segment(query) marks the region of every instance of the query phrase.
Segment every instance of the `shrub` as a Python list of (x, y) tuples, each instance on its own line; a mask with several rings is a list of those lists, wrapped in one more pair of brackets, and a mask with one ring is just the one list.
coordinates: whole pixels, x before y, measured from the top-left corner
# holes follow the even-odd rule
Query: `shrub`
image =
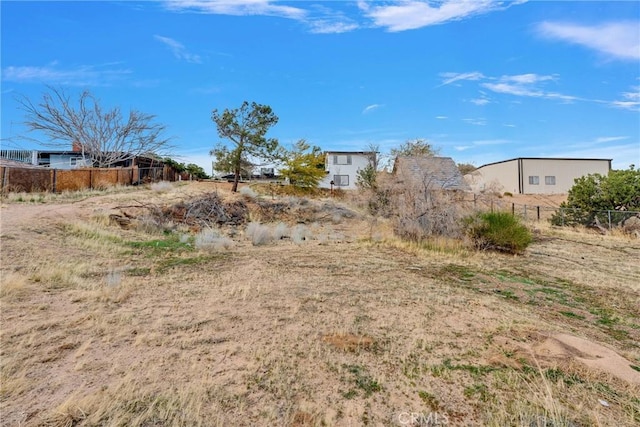
[(170, 182), (164, 181), (160, 181), (158, 182), (152, 183), (150, 186), (151, 190), (157, 193), (165, 193), (169, 191), (173, 188), (173, 186)]
[(233, 244), (232, 240), (224, 236), (220, 236), (218, 232), (210, 229), (206, 229), (198, 233), (195, 237), (195, 246), (197, 249), (214, 250), (218, 250), (229, 249)]
[(269, 227), (263, 225), (256, 222), (252, 222), (248, 224), (245, 232), (247, 237), (251, 240), (252, 244), (255, 246), (266, 244), (271, 242), (273, 236)]
[(239, 193), (248, 199), (252, 200), (257, 198), (257, 194), (251, 187), (245, 186), (240, 188)]
[(560, 205), (560, 209), (554, 214), (551, 220), (553, 225), (583, 225), (589, 227), (597, 226), (601, 223), (608, 223), (620, 225), (631, 216), (626, 212), (640, 210), (640, 169), (639, 171), (632, 164), (628, 170), (611, 170), (608, 175), (592, 174), (575, 179), (573, 187), (569, 190), (567, 200)]
[(517, 217), (505, 212), (481, 212), (464, 219), (466, 233), (471, 239), (475, 247), (482, 250), (488, 249), (512, 253), (522, 253), (532, 241), (532, 236), (530, 232), (520, 221)]

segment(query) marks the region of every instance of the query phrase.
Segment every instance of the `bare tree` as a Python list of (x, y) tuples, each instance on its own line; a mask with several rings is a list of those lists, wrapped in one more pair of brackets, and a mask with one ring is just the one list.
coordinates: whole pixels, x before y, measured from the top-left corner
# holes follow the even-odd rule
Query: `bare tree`
[(88, 91), (83, 91), (79, 96), (76, 103), (63, 89), (48, 87), (48, 91), (44, 93), (40, 102), (36, 104), (24, 95), (17, 98), (21, 109), (25, 112), (25, 125), (29, 132), (39, 133), (42, 138), (32, 137), (25, 138), (39, 143), (44, 146), (70, 148), (74, 146), (81, 148), (84, 157), (97, 167), (105, 167), (143, 155), (150, 156), (162, 156), (162, 151), (168, 149), (169, 139), (164, 137), (165, 126), (154, 122), (155, 116), (134, 110), (129, 111), (128, 117), (124, 117), (119, 107), (104, 110), (98, 99)]

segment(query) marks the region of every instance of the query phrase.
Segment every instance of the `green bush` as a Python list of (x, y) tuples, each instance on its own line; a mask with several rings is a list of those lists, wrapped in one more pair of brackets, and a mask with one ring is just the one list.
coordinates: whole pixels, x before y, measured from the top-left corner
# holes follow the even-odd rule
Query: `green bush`
[(480, 212), (465, 219), (465, 229), (466, 233), (471, 239), (475, 247), (482, 250), (494, 250), (511, 253), (522, 253), (532, 241), (532, 236), (529, 230), (520, 221), (517, 217), (505, 212)]
[(592, 174), (575, 179), (573, 187), (569, 190), (567, 200), (561, 204), (558, 210), (551, 219), (552, 225), (583, 225), (589, 227), (597, 226), (598, 223), (608, 223), (620, 225), (630, 216), (628, 212), (640, 210), (640, 171), (632, 164), (628, 170), (611, 170), (608, 175)]

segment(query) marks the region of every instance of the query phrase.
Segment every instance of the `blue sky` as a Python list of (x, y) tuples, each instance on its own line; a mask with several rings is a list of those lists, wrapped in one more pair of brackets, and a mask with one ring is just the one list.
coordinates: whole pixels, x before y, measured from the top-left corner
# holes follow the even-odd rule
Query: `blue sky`
[(612, 158), (614, 169), (640, 165), (640, 2), (634, 1), (417, 1), (348, 1), (189, 0), (158, 2), (61, 2), (1, 1), (2, 148), (36, 148), (33, 144), (15, 140), (24, 130), (15, 97), (18, 93), (37, 100), (49, 84), (75, 94), (88, 88), (107, 106), (132, 108), (154, 115), (167, 126), (174, 145), (173, 155), (181, 161), (197, 163), (211, 173), (209, 150), (219, 141), (210, 111), (236, 107), (246, 100), (270, 105), (281, 120), (268, 134), (287, 146), (302, 138), (326, 150), (365, 150), (373, 143), (384, 152), (412, 138), (424, 138), (456, 161), (479, 165), (515, 157), (579, 157)]

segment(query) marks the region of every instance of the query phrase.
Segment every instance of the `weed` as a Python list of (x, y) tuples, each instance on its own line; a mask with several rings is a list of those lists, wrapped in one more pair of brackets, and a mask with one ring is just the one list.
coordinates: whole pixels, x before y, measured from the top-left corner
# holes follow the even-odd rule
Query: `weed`
[(560, 311), (560, 315), (561, 314), (567, 317), (582, 320), (583, 320), (586, 318), (583, 316), (570, 311)]
[(418, 391), (418, 395), (423, 402), (431, 409), (436, 411), (439, 407), (439, 403), (436, 397), (432, 394), (422, 390)]
[[(353, 380), (357, 389), (363, 391), (365, 397), (370, 397), (373, 393), (378, 392), (382, 390), (382, 386), (374, 379), (367, 373), (365, 368), (361, 366), (357, 365), (343, 365), (343, 368), (347, 370), (353, 376)], [(351, 390), (347, 393), (349, 394), (356, 390)]]

